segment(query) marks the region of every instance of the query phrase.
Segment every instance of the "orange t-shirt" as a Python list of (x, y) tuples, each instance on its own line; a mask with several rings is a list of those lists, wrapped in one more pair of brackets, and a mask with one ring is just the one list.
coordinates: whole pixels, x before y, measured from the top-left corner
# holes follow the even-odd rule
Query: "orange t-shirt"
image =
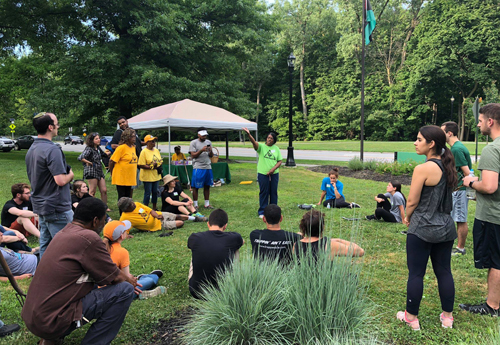
[(120, 243), (113, 243), (111, 247), (111, 250), (110, 255), (112, 260), (117, 266), (120, 270), (130, 265), (129, 253), (126, 249), (122, 247)]
[(131, 147), (125, 144), (121, 144), (123, 145), (118, 146), (113, 154), (110, 159), (115, 162), (112, 174), (112, 184), (122, 186), (135, 186), (136, 184), (137, 168), (138, 158), (136, 154), (136, 150), (135, 146)]

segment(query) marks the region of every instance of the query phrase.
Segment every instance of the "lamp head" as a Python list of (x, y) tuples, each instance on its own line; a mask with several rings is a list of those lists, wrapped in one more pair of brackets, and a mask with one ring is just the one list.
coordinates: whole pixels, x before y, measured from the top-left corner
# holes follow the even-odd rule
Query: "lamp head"
[(294, 68), (296, 58), (295, 57), (292, 52), (287, 59), (288, 67), (292, 69)]

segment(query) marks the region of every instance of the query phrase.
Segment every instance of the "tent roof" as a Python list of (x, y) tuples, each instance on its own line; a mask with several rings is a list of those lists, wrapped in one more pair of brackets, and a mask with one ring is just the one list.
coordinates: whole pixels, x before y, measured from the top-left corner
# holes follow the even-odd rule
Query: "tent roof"
[(257, 130), (257, 124), (241, 117), (221, 108), (187, 99), (164, 105), (150, 109), (127, 120), (131, 128), (138, 129), (148, 129), (167, 128), (169, 125), (171, 129), (195, 129), (201, 127), (214, 130), (241, 130), (242, 126), (252, 130)]

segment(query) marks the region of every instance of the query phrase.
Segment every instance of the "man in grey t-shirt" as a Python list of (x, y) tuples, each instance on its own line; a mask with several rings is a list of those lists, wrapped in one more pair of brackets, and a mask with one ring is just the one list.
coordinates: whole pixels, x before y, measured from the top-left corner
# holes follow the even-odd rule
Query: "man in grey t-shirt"
[(211, 158), (213, 154), (210, 140), (207, 139), (208, 133), (205, 128), (200, 128), (198, 131), (198, 139), (191, 141), (189, 148), (189, 152), (193, 160), (193, 172), (191, 182), (193, 197), (193, 203), (196, 209), (198, 209), (198, 189), (203, 187), (204, 191), (205, 204), (204, 205), (205, 209), (213, 209), (209, 202), (210, 186), (213, 185), (213, 176), (211, 168)]
[(26, 155), (27, 174), (32, 188), (32, 198), (33, 212), (39, 215), (40, 237), (40, 259), (53, 237), (65, 226), (72, 221), (73, 215), (69, 183), (74, 177), (73, 172), (66, 162), (65, 157), (60, 146), (51, 141), (57, 135), (59, 126), (57, 118), (53, 113), (39, 113), (33, 119), (33, 125), (37, 131), (38, 135)]

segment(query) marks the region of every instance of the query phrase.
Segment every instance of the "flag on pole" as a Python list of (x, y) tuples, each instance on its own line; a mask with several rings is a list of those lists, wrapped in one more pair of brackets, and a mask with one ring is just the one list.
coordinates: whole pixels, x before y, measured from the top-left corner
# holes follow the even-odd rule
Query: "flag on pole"
[(365, 24), (365, 44), (368, 45), (372, 40), (372, 32), (374, 31), (376, 24), (376, 19), (369, 0), (365, 0), (366, 19)]

